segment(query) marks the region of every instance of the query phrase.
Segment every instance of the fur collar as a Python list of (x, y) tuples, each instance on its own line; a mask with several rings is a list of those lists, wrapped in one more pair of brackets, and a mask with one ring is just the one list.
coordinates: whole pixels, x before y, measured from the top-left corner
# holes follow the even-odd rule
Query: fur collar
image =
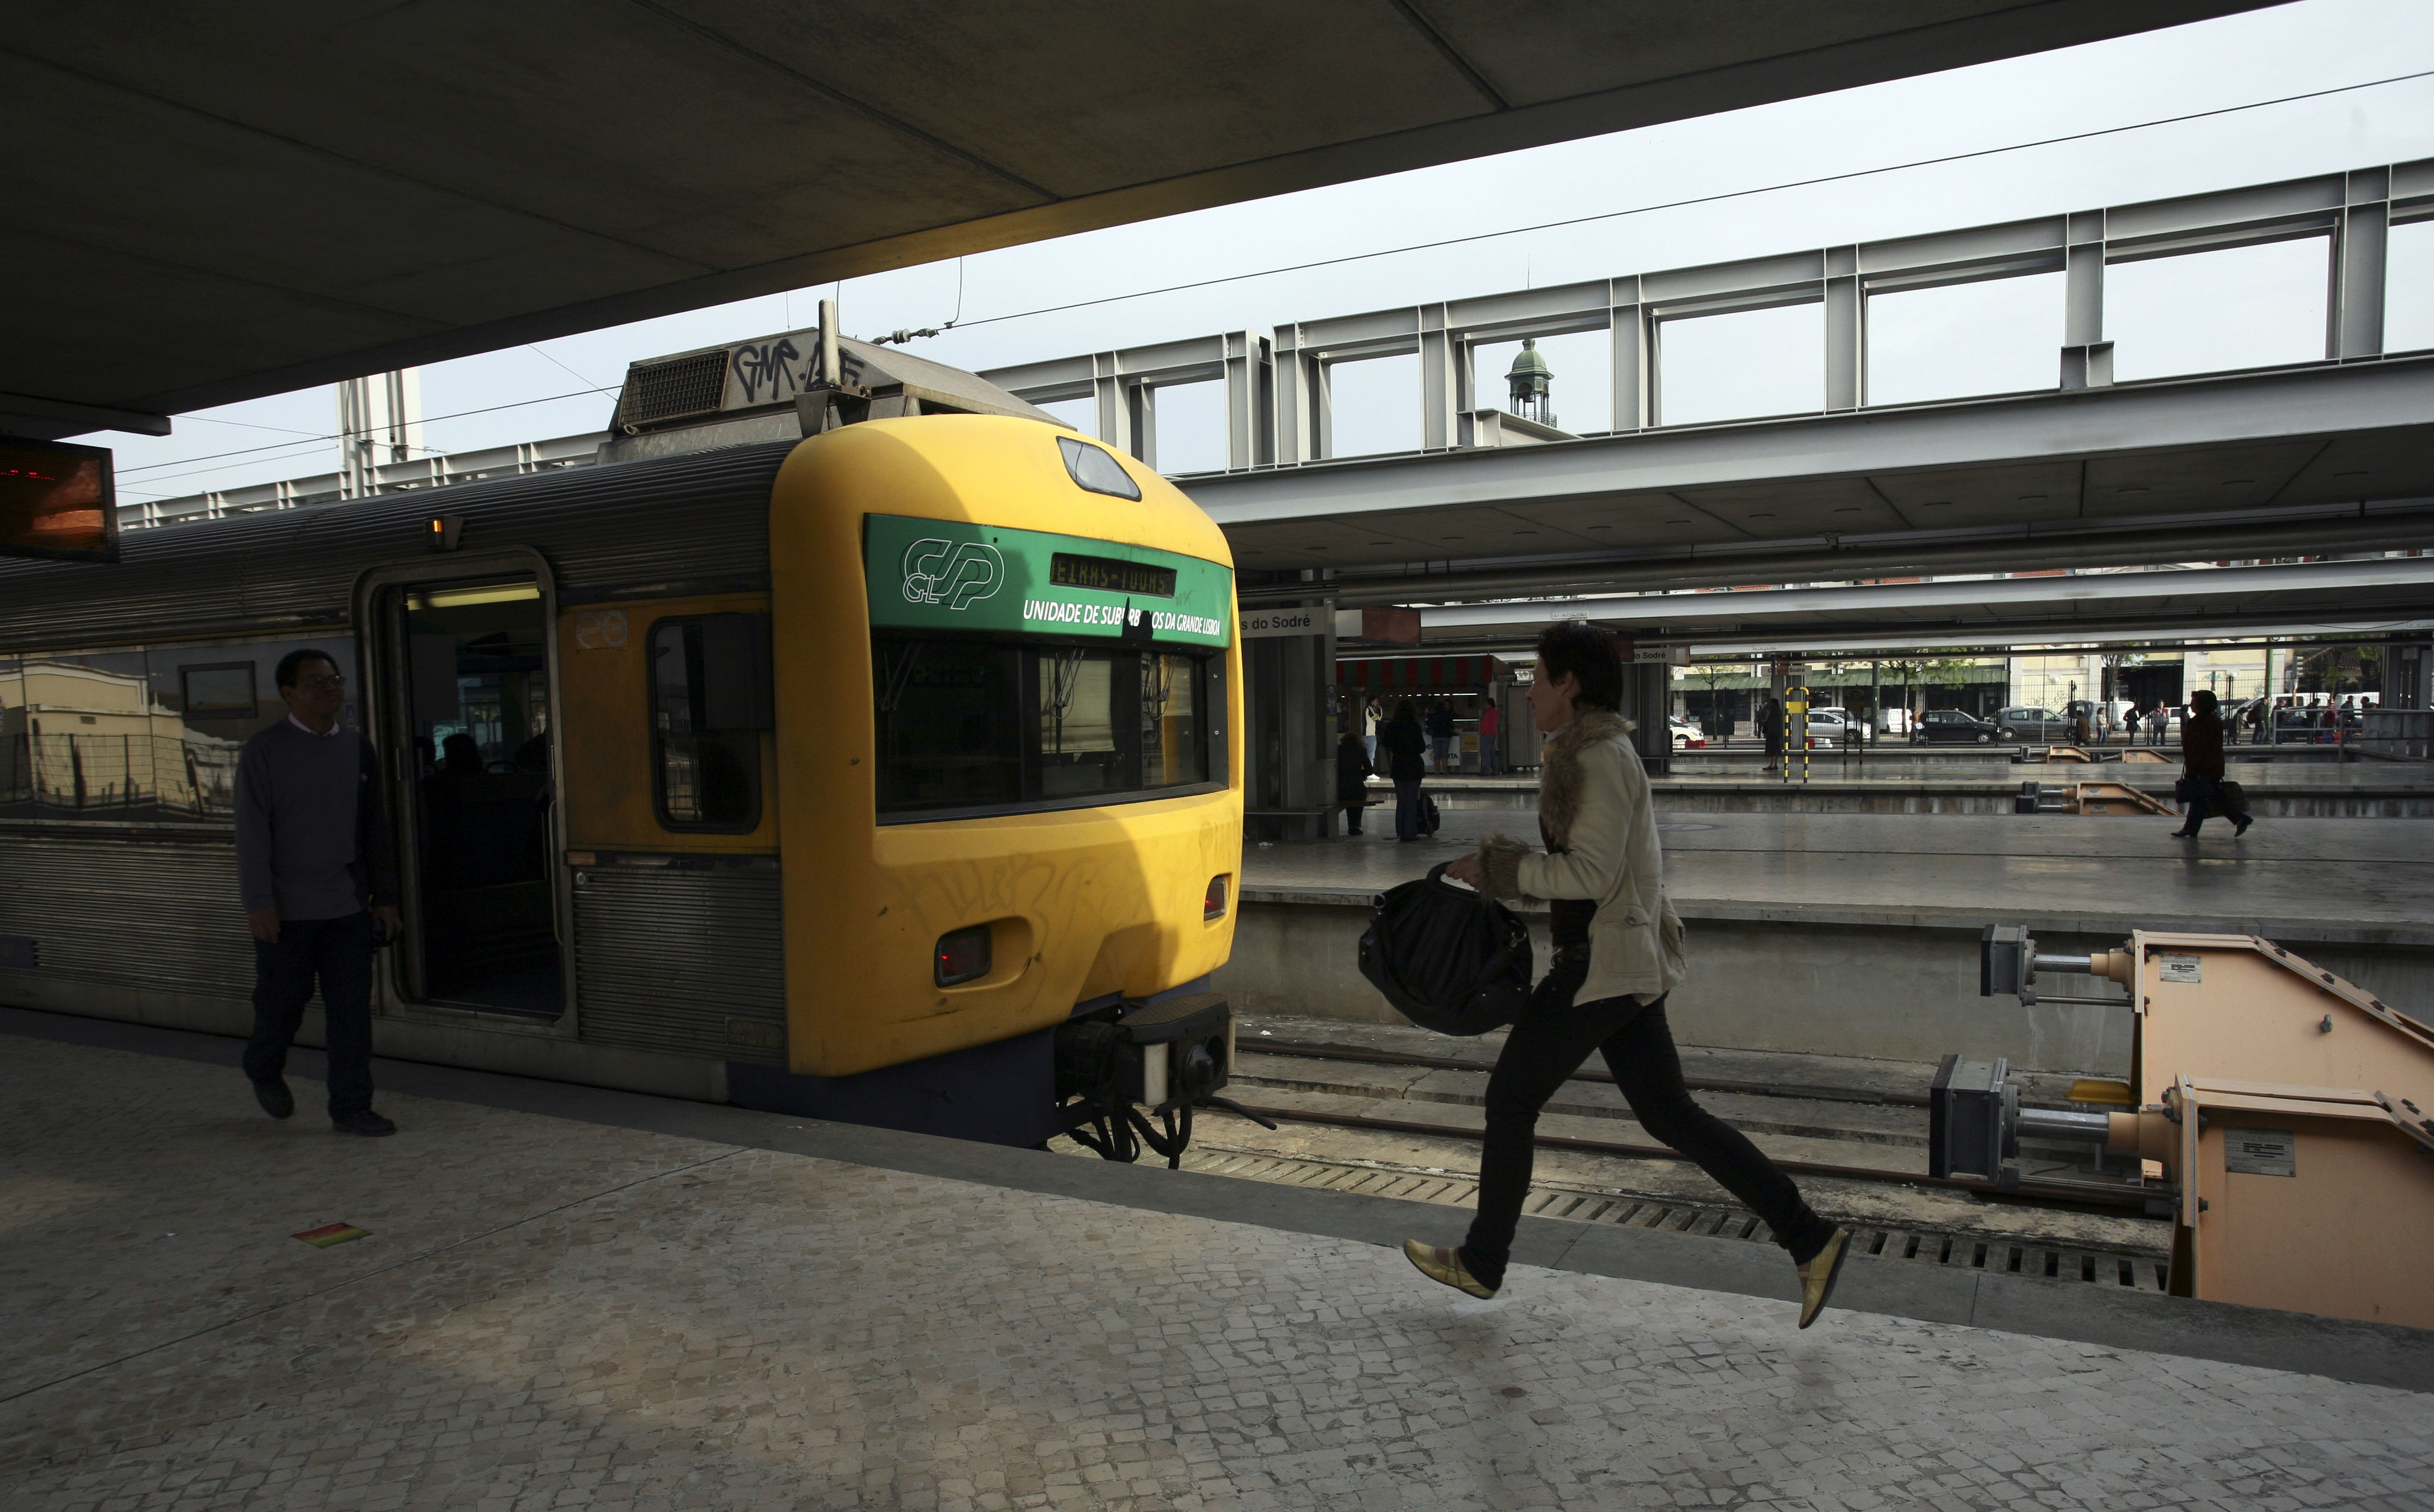
[(1559, 850), (1568, 846), (1569, 832), (1577, 813), (1584, 781), (1580, 760), (1581, 753), (1595, 745), (1625, 738), (1636, 729), (1634, 722), (1607, 710), (1582, 709), (1568, 725), (1549, 738), (1543, 751), (1538, 813), (1549, 847)]

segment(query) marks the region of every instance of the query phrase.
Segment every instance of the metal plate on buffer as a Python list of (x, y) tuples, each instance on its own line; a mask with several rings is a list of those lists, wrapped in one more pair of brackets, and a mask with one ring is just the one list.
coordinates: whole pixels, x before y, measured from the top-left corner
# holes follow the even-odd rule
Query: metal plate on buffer
[(2223, 1130), (2226, 1172), (2275, 1177), (2295, 1177), (2295, 1135), (2291, 1130), (2228, 1126)]

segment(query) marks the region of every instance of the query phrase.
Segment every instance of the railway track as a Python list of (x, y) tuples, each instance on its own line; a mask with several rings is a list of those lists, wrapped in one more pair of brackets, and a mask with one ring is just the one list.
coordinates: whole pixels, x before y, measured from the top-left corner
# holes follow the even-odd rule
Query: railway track
[[(2143, 1212), (2148, 1194), (2132, 1181), (2033, 1179), (2007, 1189), (1990, 1181), (1774, 1156), (1775, 1164), (1790, 1173), (1960, 1193), (2001, 1200), (2058, 1203), (2127, 1212)], [(1313, 1124), (1374, 1132), (1481, 1142), (1482, 1129), (1443, 1122), (1399, 1119), (1368, 1112), (1341, 1112), (1258, 1101), (1249, 1091), (1261, 1080), (1254, 1075), (1237, 1097), (1245, 1111), (1282, 1123)], [(1333, 1044), (1265, 1036), (1244, 1051), (1265, 1057), (1460, 1072), (1484, 1076), (1491, 1065), (1481, 1059)], [(1924, 1095), (1846, 1088), (1753, 1082), (1710, 1077), (1687, 1080), (1693, 1091), (1819, 1102), (1924, 1109), (1929, 1102)], [(1637, 1160), (1685, 1161), (1687, 1158), (1666, 1146), (1541, 1132), (1536, 1139), (1540, 1148)], [(1569, 1081), (1611, 1086), (1615, 1078), (1603, 1070), (1585, 1066)]]
[[(1936, 1226), (1858, 1222), (1852, 1225), (1856, 1252), (1911, 1263), (2087, 1283), (2155, 1295), (2167, 1290), (2169, 1264), (2163, 1254), (2151, 1248), (2047, 1242)], [(1182, 1169), (1226, 1177), (1462, 1207), (1473, 1205), (1478, 1188), (1474, 1177), (1442, 1169), (1360, 1159), (1287, 1156), (1205, 1138), (1185, 1154)], [(1672, 1232), (1735, 1242), (1772, 1244), (1774, 1236), (1755, 1214), (1737, 1206), (1654, 1197), (1574, 1183), (1535, 1182), (1524, 1212), (1551, 1219)]]

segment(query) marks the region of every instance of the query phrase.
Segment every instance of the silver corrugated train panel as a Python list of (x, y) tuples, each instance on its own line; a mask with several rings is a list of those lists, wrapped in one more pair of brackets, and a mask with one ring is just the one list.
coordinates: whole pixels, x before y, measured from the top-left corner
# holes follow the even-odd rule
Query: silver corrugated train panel
[(168, 838), (156, 835), (57, 836), (8, 831), (0, 841), (0, 936), (30, 937), (37, 942), (41, 970), (101, 983), (246, 998), (253, 988), (253, 947), (238, 898), (233, 840)]
[(427, 521), (438, 512), (466, 515), (464, 549), (526, 545), (543, 553), (569, 599), (667, 591), (673, 585), (757, 587), (768, 575), (767, 521), (771, 487), (794, 442), (748, 446), (668, 458), (535, 473), (307, 507), (126, 532), (119, 564), (102, 565), (0, 559), (0, 649), (68, 649), (107, 644), (214, 635), (348, 621), (353, 586), (367, 568), (426, 557)]
[(785, 988), (780, 876), (774, 868), (621, 866), (578, 869), (574, 885), (577, 989), (582, 1040), (637, 1049), (767, 1064), (785, 1063)]

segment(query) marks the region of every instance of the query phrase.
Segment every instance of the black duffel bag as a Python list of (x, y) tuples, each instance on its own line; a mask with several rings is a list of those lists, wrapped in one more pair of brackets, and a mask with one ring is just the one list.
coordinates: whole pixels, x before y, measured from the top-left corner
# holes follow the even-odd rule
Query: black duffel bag
[(1359, 968), (1396, 1008), (1420, 1026), (1454, 1036), (1476, 1036), (1515, 1022), (1530, 1000), (1534, 956), (1526, 924), (1509, 910), (1481, 893), (1443, 881), (1444, 863), (1423, 879), (1400, 885), (1376, 899), (1376, 914), (1359, 945)]

